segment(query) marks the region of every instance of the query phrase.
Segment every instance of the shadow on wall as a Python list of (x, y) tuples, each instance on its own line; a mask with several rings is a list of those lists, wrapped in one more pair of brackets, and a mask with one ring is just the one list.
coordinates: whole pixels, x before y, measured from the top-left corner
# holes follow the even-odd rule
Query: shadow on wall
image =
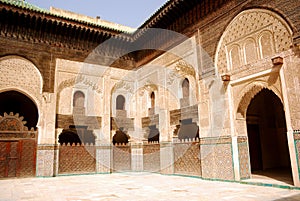
[(123, 130), (123, 128), (120, 128), (120, 129), (116, 131), (115, 135), (113, 137), (113, 142), (114, 146), (116, 144), (127, 144), (129, 142), (129, 138), (130, 138)]
[(78, 144), (78, 143), (81, 144), (95, 144), (95, 140), (96, 138), (92, 131), (91, 130), (87, 130), (87, 126), (79, 126), (71, 125), (70, 124), (69, 129), (64, 129), (60, 135), (59, 134), (59, 138), (58, 143), (59, 141), (60, 145), (67, 144), (65, 145), (69, 144), (72, 145), (73, 143)]
[(192, 139), (199, 138), (199, 129), (196, 123), (192, 122), (192, 119), (185, 119), (180, 121), (180, 126), (178, 132), (178, 139), (182, 140), (185, 139)]

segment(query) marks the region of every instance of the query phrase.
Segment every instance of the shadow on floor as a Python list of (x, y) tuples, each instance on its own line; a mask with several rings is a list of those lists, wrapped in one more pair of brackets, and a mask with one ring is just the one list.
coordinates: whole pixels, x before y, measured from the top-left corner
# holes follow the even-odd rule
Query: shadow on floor
[(261, 171), (254, 171), (252, 174), (252, 178), (262, 178), (268, 180), (273, 180), (291, 185), (293, 185), (292, 173), (291, 172), (290, 168), (278, 168), (274, 169), (269, 169)]

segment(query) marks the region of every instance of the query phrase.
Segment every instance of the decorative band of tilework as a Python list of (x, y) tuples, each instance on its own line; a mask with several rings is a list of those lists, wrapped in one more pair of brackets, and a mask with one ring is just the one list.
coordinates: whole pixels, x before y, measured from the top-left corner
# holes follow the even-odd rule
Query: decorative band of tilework
[(60, 146), (52, 144), (48, 145), (50, 144), (45, 145), (41, 144), (43, 145), (38, 145), (37, 149), (40, 150), (58, 150), (58, 147)]
[(98, 145), (97, 144), (96, 149), (111, 149), (112, 147), (112, 145), (108, 144), (104, 145)]
[(220, 144), (230, 144), (232, 142), (232, 138), (229, 136), (227, 137), (216, 137), (202, 138), (200, 139), (200, 143), (201, 145), (208, 144), (208, 145), (211, 144), (209, 145)]
[(243, 143), (247, 142), (248, 138), (245, 136), (241, 136), (243, 137), (238, 137), (237, 140), (238, 143)]
[(294, 136), (294, 140), (300, 140), (300, 130), (294, 130), (293, 132)]
[(142, 148), (143, 148), (143, 144), (141, 143), (133, 143), (135, 144), (131, 144), (131, 148), (137, 149)]
[(161, 142), (160, 145), (161, 148), (166, 147), (172, 147), (172, 144), (174, 143), (170, 142)]

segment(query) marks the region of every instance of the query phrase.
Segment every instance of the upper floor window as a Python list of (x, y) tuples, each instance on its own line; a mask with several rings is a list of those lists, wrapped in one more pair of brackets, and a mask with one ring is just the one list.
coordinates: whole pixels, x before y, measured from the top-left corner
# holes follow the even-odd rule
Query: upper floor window
[(119, 110), (125, 110), (125, 97), (122, 95), (118, 95), (116, 99), (116, 109)]
[(151, 108), (154, 108), (155, 106), (155, 94), (153, 91), (150, 96), (151, 100)]
[(189, 80), (186, 78), (185, 78), (182, 83), (182, 92), (183, 98), (185, 98), (189, 97), (189, 86), (190, 88), (189, 84)]
[(84, 107), (85, 97), (84, 93), (80, 91), (76, 91), (73, 96), (73, 107)]

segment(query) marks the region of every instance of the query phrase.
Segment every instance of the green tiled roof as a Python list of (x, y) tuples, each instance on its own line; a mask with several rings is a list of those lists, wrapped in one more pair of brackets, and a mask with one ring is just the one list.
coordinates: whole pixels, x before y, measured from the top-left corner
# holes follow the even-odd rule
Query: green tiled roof
[(23, 0), (0, 0), (0, 2), (1, 2), (13, 5), (14, 6), (20, 7), (36, 11), (43, 12), (48, 12), (49, 14), (49, 10), (44, 9), (29, 3)]
[(115, 31), (124, 32), (122, 33), (127, 33), (131, 34), (132, 32), (127, 30), (121, 29), (113, 26), (109, 26), (95, 23), (84, 21), (85, 20), (74, 19), (66, 16), (54, 14), (49, 11), (51, 10), (44, 9), (37, 6), (29, 3), (23, 0), (0, 0), (0, 3), (8, 4), (13, 6), (22, 8), (41, 13), (43, 13), (58, 17), (69, 20), (72, 20), (89, 25), (93, 25), (99, 27), (101, 27)]

